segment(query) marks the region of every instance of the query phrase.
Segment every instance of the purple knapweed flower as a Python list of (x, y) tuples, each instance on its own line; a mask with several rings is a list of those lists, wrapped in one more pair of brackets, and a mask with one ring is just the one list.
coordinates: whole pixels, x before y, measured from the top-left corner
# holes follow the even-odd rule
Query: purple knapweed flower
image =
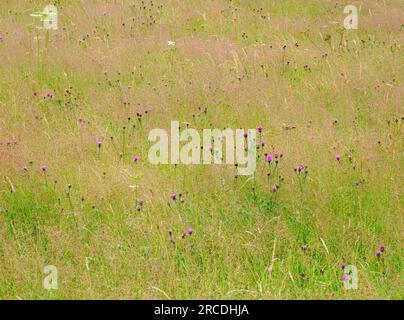
[(381, 256), (382, 252), (380, 250), (376, 250), (375, 253), (376, 256), (379, 257)]
[(133, 158), (133, 161), (136, 162), (140, 160), (140, 157), (137, 155), (136, 154)]
[(173, 200), (176, 200), (177, 199), (177, 195), (174, 193), (172, 194), (170, 194), (170, 198)]
[(266, 162), (271, 163), (273, 159), (271, 155), (268, 154), (266, 157)]
[(27, 166), (23, 166), (22, 165), (21, 170), (26, 171), (28, 170)]
[(256, 130), (260, 133), (262, 133), (263, 127), (261, 126), (257, 126)]
[(46, 167), (47, 166), (43, 165), (42, 164), (41, 169), (44, 173), (46, 171)]
[(248, 133), (246, 130), (243, 134), (243, 137), (246, 138), (248, 137)]
[(187, 228), (187, 232), (190, 236), (194, 231), (192, 227), (188, 227), (190, 228)]
[(137, 211), (139, 211), (143, 208), (142, 207), (141, 205), (137, 205), (136, 208)]
[(348, 274), (343, 274), (342, 277), (343, 282), (344, 281), (348, 281), (350, 278)]
[(97, 142), (98, 147), (101, 147), (103, 143), (103, 139), (102, 138), (98, 138), (100, 139), (97, 139), (96, 144)]
[(37, 96), (38, 94), (37, 90), (36, 92), (35, 90), (33, 93), (34, 96)]
[(340, 269), (344, 270), (346, 266), (345, 263), (342, 262), (340, 263), (339, 264)]
[(338, 162), (341, 158), (340, 154), (337, 154), (335, 157)]
[(135, 200), (137, 201), (136, 202), (139, 204), (143, 204), (143, 199), (139, 198)]
[(379, 250), (382, 252), (386, 251), (385, 250), (385, 246), (383, 244), (379, 246)]
[(305, 166), (304, 165), (300, 163), (300, 164), (297, 165), (297, 168), (296, 168), (299, 173), (305, 169)]
[(283, 153), (281, 152), (275, 152), (274, 157), (277, 158), (282, 158), (283, 157)]

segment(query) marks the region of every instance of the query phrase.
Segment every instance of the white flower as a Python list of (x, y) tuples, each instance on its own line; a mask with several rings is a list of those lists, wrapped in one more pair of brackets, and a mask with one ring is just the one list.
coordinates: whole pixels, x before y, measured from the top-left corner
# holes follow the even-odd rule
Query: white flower
[(175, 44), (175, 41), (168, 41), (167, 44), (169, 46), (175, 46), (176, 42)]

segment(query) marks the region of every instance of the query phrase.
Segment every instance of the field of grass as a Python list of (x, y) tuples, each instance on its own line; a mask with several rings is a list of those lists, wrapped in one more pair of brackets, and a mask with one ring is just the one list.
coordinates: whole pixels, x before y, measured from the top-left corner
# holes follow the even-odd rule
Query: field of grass
[[(335, 1), (325, 0), (163, 0), (47, 1), (31, 0), (1, 0), (0, 13), (0, 299), (403, 299), (403, 212), (404, 1), (398, 0)], [(253, 176), (237, 176), (235, 165), (153, 165), (148, 161), (149, 131), (155, 128), (169, 129), (172, 120), (199, 130), (207, 128), (264, 128), (259, 138), (257, 168)], [(58, 30), (39, 29), (42, 21), (29, 15), (52, 3), (58, 8)], [(345, 290), (341, 264), (356, 266), (359, 281), (357, 290)], [(358, 30), (344, 30), (344, 7), (351, 3), (359, 8)], [(43, 285), (46, 265), (57, 267), (58, 289), (46, 290)], [(270, 165), (265, 161), (266, 153), (274, 157)]]

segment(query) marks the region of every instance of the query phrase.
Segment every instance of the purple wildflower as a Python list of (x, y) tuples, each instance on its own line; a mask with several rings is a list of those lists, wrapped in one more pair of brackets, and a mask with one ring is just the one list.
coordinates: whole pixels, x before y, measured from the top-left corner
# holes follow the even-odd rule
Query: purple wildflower
[(262, 133), (263, 127), (261, 126), (257, 126), (256, 130), (260, 133)]
[(266, 162), (271, 163), (273, 159), (271, 155), (268, 154), (266, 157)]
[(335, 157), (338, 162), (341, 158), (340, 154), (337, 154)]
[(379, 246), (379, 250), (382, 252), (386, 251), (385, 250), (385, 246), (383, 244)]
[(350, 278), (348, 274), (343, 274), (342, 277), (343, 282), (344, 281), (348, 281)]
[(297, 165), (297, 168), (296, 168), (299, 173), (305, 169), (305, 166), (301, 163)]
[(43, 165), (42, 164), (41, 169), (44, 173), (46, 171), (46, 167), (47, 166)]
[(177, 199), (177, 195), (174, 193), (172, 194), (170, 194), (170, 198), (173, 200), (176, 200)]
[(133, 158), (133, 161), (136, 162), (140, 160), (140, 157), (137, 155), (136, 154)]
[(194, 231), (192, 227), (191, 227), (190, 226), (187, 230), (187, 232), (190, 236)]
[(339, 262), (339, 267), (343, 270), (344, 270), (346, 266), (345, 263), (341, 262), (340, 264)]
[(375, 253), (376, 256), (379, 257), (381, 256), (382, 252), (380, 250), (376, 250)]
[(27, 166), (23, 166), (22, 165), (21, 170), (26, 171), (28, 170)]

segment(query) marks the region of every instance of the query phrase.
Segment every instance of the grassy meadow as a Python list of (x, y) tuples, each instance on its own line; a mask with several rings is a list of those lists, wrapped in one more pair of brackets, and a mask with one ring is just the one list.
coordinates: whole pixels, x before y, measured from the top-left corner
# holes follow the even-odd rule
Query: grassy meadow
[[(329, 0), (144, 0), (67, 0), (51, 1), (29, 0), (0, 0), (0, 299), (404, 299), (403, 250), (403, 211), (404, 2), (400, 0), (333, 1)], [(257, 168), (253, 176), (237, 176), (235, 165), (153, 165), (148, 161), (149, 131), (155, 128), (169, 129), (173, 120), (200, 131), (205, 128), (263, 128), (257, 147)], [(58, 30), (44, 30), (39, 18), (30, 16), (50, 3), (58, 8)], [(359, 12), (358, 30), (346, 30), (343, 26), (345, 5), (357, 5)], [(354, 265), (358, 272), (358, 289), (346, 291), (343, 278), (344, 266)], [(43, 286), (45, 265), (57, 267), (58, 289), (47, 290)], [(269, 164), (266, 160), (268, 154), (274, 158)]]

